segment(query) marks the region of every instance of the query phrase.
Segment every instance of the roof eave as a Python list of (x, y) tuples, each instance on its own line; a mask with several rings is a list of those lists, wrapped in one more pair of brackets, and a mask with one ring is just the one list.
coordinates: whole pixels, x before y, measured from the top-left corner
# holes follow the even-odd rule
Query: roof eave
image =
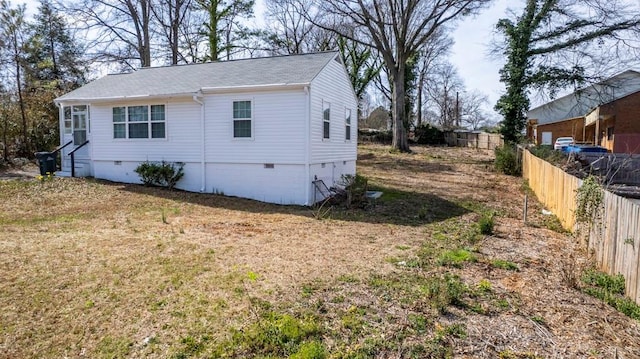
[(61, 104), (82, 103), (107, 103), (121, 101), (151, 100), (157, 100), (169, 98), (191, 98), (193, 95), (198, 93), (197, 90), (196, 92), (178, 93), (169, 94), (147, 95), (118, 96), (100, 97), (83, 97), (75, 98), (71, 97), (67, 98), (62, 97), (54, 99), (54, 103), (57, 105)]
[(279, 90), (288, 89), (301, 89), (311, 84), (308, 82), (303, 82), (301, 83), (284, 83), (276, 84), (254, 85), (231, 86), (215, 87), (204, 87), (199, 90), (204, 94), (229, 93), (238, 92), (261, 91)]

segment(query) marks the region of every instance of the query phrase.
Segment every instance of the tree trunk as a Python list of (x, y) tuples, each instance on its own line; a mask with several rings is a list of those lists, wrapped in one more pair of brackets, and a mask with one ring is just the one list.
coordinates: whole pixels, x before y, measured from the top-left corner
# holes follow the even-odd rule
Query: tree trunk
[(181, 13), (181, 9), (182, 1), (176, 1), (175, 6), (173, 17), (170, 17), (171, 19), (170, 43), (172, 60), (172, 65), (178, 65), (178, 56), (179, 48), (178, 50), (179, 33), (179, 29)]
[(423, 115), (422, 108), (423, 95), (424, 85), (424, 76), (425, 76), (424, 72), (421, 72), (419, 78), (417, 92), (417, 104), (416, 123), (416, 127), (417, 127), (421, 126), (422, 122), (422, 113)]
[(210, 61), (217, 61), (219, 56), (218, 51), (219, 44), (218, 43), (218, 14), (217, 10), (218, 6), (218, 0), (212, 0), (209, 6), (208, 13), (209, 11), (209, 32), (208, 36), (210, 53)]
[(404, 76), (405, 64), (401, 61), (399, 61), (392, 75), (393, 90), (392, 91), (393, 102), (392, 106), (393, 112), (393, 134), (392, 147), (402, 152), (410, 152), (406, 131), (404, 124), (405, 115), (405, 85)]
[(22, 90), (21, 75), (21, 68), (19, 55), (18, 51), (18, 47), (17, 34), (14, 34), (12, 39), (14, 48), (14, 60), (16, 68), (16, 83), (18, 95), (19, 103), (22, 125), (22, 130), (23, 144), (21, 148), (21, 156), (28, 156), (29, 148), (27, 126), (27, 122), (25, 106)]
[(142, 67), (150, 67), (151, 65), (150, 35), (150, 4), (146, 1), (141, 1), (142, 13), (142, 20), (143, 42), (144, 42), (143, 49), (143, 60)]

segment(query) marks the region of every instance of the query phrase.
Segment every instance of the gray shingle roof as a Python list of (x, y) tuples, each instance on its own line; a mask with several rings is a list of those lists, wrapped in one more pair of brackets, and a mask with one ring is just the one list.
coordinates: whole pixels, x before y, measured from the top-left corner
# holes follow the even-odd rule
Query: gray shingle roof
[(312, 54), (281, 56), (235, 60), (198, 64), (145, 68), (126, 74), (107, 75), (83, 86), (56, 99), (57, 102), (145, 96), (158, 96), (194, 93), (204, 88), (221, 88), (263, 86), (285, 84), (307, 84), (336, 56), (337, 52), (324, 52)]

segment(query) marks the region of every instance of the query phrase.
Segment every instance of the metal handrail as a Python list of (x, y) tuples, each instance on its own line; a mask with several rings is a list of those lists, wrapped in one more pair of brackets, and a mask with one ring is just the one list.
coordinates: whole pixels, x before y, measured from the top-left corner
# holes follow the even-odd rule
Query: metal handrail
[(75, 177), (75, 152), (90, 142), (87, 139), (86, 141), (77, 147), (72, 150), (68, 155), (71, 156), (71, 177)]
[(70, 141), (65, 144), (58, 147), (52, 152), (50, 153), (55, 154), (59, 152), (64, 148), (73, 143), (74, 142), (70, 140)]

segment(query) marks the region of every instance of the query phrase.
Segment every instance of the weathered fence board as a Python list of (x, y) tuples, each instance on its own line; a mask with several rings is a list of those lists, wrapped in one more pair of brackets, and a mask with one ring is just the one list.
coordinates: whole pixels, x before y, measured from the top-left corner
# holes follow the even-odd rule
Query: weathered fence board
[[(625, 291), (626, 295), (640, 304), (640, 203), (633, 201), (610, 192), (605, 191), (603, 202), (603, 211), (600, 218), (593, 223), (589, 234), (588, 247), (589, 251), (593, 253), (598, 267), (605, 272), (611, 274), (623, 274), (626, 285)], [(582, 181), (576, 177), (568, 174), (547, 162), (534, 156), (525, 149), (523, 156), (523, 177), (529, 181), (529, 185), (542, 203), (558, 217), (564, 228), (574, 231), (576, 227), (575, 211), (576, 207), (576, 190), (581, 186)]]
[(464, 147), (469, 147), (479, 149), (485, 149), (492, 150), (504, 144), (504, 142), (501, 135), (481, 132), (470, 131), (449, 131), (445, 133), (445, 141), (449, 146)]

